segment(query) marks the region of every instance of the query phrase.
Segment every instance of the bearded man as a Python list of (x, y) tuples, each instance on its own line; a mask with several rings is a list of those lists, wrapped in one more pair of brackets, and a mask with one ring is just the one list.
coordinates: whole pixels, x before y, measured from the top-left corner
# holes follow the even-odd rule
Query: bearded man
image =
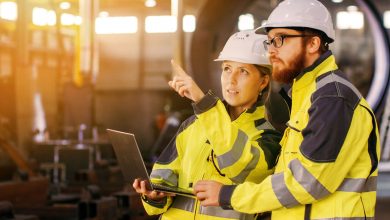
[(327, 46), (335, 40), (335, 33), (329, 11), (318, 0), (285, 0), (274, 9), (265, 24), (258, 28), (257, 32), (266, 32), (269, 38), (263, 43), (268, 50), (273, 70), (273, 79), (291, 86), (287, 94), (291, 97), (290, 119), (281, 142), (282, 150), (274, 173), (259, 184), (246, 182), (238, 185), (223, 185), (214, 181), (199, 181), (193, 189), (202, 206), (215, 206), (247, 213), (260, 213), (272, 211), (272, 219), (321, 219), (325, 220), (336, 219), (374, 219), (376, 198), (376, 188), (378, 157), (380, 149), (377, 125), (374, 115), (367, 102), (339, 69), (332, 53)]

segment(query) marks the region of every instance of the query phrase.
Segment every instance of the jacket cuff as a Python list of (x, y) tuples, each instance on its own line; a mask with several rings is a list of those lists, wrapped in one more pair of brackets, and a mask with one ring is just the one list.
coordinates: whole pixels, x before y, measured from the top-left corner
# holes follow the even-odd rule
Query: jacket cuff
[(201, 100), (196, 103), (192, 103), (192, 104), (194, 111), (195, 114), (200, 114), (207, 111), (216, 105), (216, 104), (219, 99), (217, 96), (216, 97), (210, 89), (206, 94)]
[(160, 201), (158, 201), (152, 200), (148, 198), (144, 195), (141, 195), (141, 199), (146, 203), (157, 208), (164, 208), (164, 207), (167, 202), (167, 197), (164, 198)]
[(222, 209), (227, 210), (232, 210), (233, 208), (231, 204), (231, 198), (234, 191), (237, 185), (223, 185), (220, 191), (219, 198), (219, 202)]

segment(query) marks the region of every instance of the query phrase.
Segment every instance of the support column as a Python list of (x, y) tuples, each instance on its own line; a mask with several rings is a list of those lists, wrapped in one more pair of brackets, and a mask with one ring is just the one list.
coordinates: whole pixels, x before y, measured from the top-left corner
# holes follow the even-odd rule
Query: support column
[(26, 152), (27, 145), (32, 139), (33, 121), (34, 115), (33, 104), (34, 90), (36, 82), (37, 72), (32, 70), (34, 69), (29, 62), (29, 32), (28, 30), (31, 13), (28, 1), (22, 0), (17, 0), (18, 10), (18, 16), (16, 28), (16, 49), (15, 88), (15, 100), (16, 110), (15, 114), (16, 120), (16, 138), (17, 136), (16, 144), (22, 151)]
[(177, 30), (174, 37), (174, 49), (173, 58), (177, 64), (178, 64), (184, 68), (185, 68), (185, 61), (184, 50), (185, 52), (184, 43), (184, 36), (183, 25), (184, 7), (183, 5), (184, 1), (182, 0), (171, 0), (171, 15), (175, 17), (176, 17), (177, 25)]

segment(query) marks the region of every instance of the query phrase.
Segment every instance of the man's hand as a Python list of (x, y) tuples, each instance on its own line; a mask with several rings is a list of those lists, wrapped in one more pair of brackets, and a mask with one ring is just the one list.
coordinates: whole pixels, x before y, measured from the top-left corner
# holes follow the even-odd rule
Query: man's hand
[(219, 206), (219, 199), (220, 191), (223, 185), (223, 184), (220, 183), (215, 181), (199, 181), (195, 184), (194, 189), (194, 193), (199, 200), (201, 201), (201, 205), (204, 206)]
[(172, 68), (173, 70), (174, 76), (172, 80), (168, 82), (169, 86), (175, 90), (181, 97), (186, 97), (194, 102), (197, 102), (204, 97), (204, 93), (202, 91), (190, 76), (177, 64), (172, 60), (171, 61)]
[(173, 196), (175, 194), (169, 194), (162, 192), (155, 191), (151, 191), (146, 188), (146, 181), (141, 180), (139, 179), (135, 179), (133, 183), (133, 187), (137, 193), (143, 194), (145, 196), (149, 199), (152, 200), (156, 201), (160, 201), (165, 197), (169, 195), (169, 196)]

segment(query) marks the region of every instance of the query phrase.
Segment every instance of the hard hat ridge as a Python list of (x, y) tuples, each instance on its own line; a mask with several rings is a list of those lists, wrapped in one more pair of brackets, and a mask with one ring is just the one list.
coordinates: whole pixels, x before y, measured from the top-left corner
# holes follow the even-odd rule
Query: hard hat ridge
[(225, 61), (225, 60), (238, 62), (250, 64), (263, 65), (270, 65), (269, 61), (267, 57), (267, 51), (264, 49), (263, 44), (264, 41), (267, 40), (267, 36), (263, 35), (259, 35), (254, 32), (254, 30), (247, 30), (243, 31), (237, 32), (230, 36), (223, 49), (220, 53), (218, 57), (215, 61)]
[(305, 28), (309, 28), (323, 32), (328, 39), (328, 42), (333, 42), (335, 38), (335, 32), (331, 16), (328, 10), (322, 3), (317, 0), (285, 0), (280, 3), (271, 13), (267, 21), (263, 25), (256, 29), (256, 33), (261, 34), (267, 32), (268, 29), (277, 28), (301, 27)]

